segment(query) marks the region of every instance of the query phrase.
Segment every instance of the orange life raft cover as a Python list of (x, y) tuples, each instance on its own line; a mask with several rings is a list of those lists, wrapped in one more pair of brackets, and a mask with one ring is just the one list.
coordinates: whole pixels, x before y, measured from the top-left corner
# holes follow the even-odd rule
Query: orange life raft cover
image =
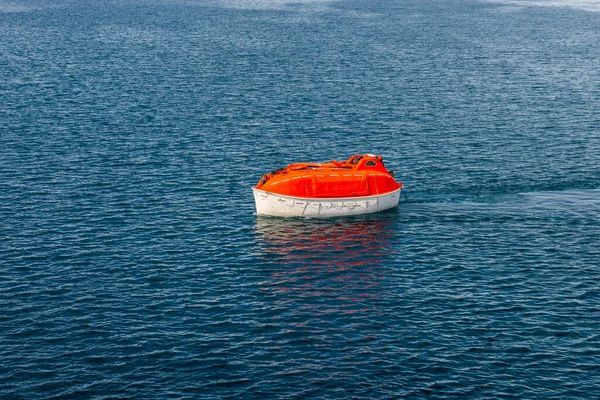
[(255, 188), (264, 191), (277, 194), (302, 198), (342, 198), (371, 196), (385, 194), (402, 188), (402, 183), (395, 181), (392, 170), (388, 171), (385, 167), (381, 156), (367, 154), (351, 156), (347, 161), (340, 162), (333, 160), (328, 163), (299, 163), (291, 164), (284, 168), (276, 170), (262, 176)]

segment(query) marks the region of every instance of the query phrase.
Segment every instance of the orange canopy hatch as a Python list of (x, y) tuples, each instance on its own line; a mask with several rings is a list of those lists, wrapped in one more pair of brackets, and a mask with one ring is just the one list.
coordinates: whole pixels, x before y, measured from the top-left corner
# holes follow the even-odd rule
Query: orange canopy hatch
[(305, 198), (341, 198), (358, 197), (379, 195), (395, 191), (402, 187), (402, 183), (396, 181), (393, 176), (393, 172), (385, 167), (381, 156), (365, 154), (352, 156), (346, 161), (340, 162), (333, 160), (327, 163), (299, 163), (291, 164), (284, 168), (276, 170), (262, 176), (255, 188), (264, 191), (281, 195)]

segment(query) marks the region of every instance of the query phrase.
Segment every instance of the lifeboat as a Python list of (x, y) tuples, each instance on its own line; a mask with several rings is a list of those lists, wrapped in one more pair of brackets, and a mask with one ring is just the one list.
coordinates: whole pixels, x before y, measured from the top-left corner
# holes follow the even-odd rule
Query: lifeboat
[(348, 160), (323, 163), (295, 163), (263, 175), (256, 186), (252, 187), (256, 205), (257, 214), (290, 217), (325, 217), (354, 215), (378, 212), (398, 206), (402, 184), (394, 179), (393, 171), (385, 169), (382, 157), (369, 154), (351, 156)]

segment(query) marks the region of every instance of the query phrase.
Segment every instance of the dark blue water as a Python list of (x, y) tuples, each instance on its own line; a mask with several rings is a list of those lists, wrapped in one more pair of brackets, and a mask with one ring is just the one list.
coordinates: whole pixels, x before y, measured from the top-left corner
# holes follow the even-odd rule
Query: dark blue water
[[(250, 0), (140, 0), (108, 1), (0, 0), (0, 398), (526, 398), (535, 399), (596, 398), (600, 390), (600, 7), (594, 2), (509, 1), (375, 0), (324, 1)], [(376, 215), (328, 220), (257, 218), (250, 188), (265, 172), (292, 162), (340, 159), (362, 152), (381, 154), (405, 185), (399, 209)]]

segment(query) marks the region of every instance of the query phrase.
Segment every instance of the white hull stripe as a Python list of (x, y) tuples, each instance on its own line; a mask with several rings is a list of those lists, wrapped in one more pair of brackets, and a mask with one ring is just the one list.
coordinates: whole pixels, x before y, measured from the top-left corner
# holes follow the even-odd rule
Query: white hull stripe
[(380, 195), (360, 197), (340, 198), (301, 198), (276, 194), (253, 188), (257, 214), (262, 215), (266, 215), (290, 217), (325, 217), (355, 215), (377, 212), (398, 206), (401, 188), (395, 191)]

